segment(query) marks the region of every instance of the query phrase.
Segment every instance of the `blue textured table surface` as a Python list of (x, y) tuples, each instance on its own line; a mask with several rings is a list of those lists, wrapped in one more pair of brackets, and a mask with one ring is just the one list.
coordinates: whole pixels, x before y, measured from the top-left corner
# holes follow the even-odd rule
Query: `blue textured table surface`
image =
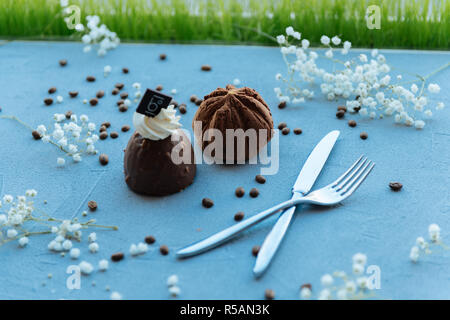
[[(86, 241), (78, 245), (82, 252), (79, 261), (86, 260), (96, 266), (99, 260), (121, 250), (127, 252), (127, 258), (119, 263), (110, 263), (109, 270), (82, 277), (82, 289), (70, 291), (66, 287), (66, 267), (77, 262), (46, 250), (50, 235), (32, 237), (28, 246), (22, 250), (13, 242), (0, 247), (0, 299), (109, 299), (105, 286), (119, 292), (127, 299), (169, 299), (166, 278), (174, 273), (180, 277), (181, 299), (262, 299), (266, 288), (274, 289), (278, 299), (297, 299), (301, 283), (311, 283), (316, 294), (320, 288), (320, 277), (335, 270), (351, 271), (351, 258), (355, 252), (368, 254), (368, 263), (381, 267), (381, 290), (376, 292), (377, 297), (391, 299), (450, 298), (449, 251), (424, 257), (416, 266), (409, 261), (409, 252), (417, 236), (426, 236), (429, 223), (438, 223), (442, 229), (442, 237), (450, 243), (450, 111), (444, 108), (422, 131), (394, 125), (391, 119), (368, 121), (354, 115), (346, 115), (346, 120), (335, 119), (336, 104), (325, 101), (316, 87), (316, 99), (301, 106), (279, 110), (273, 88), (278, 85), (273, 75), (286, 70), (278, 49), (261, 47), (173, 45), (123, 45), (103, 58), (82, 53), (82, 45), (77, 43), (11, 42), (0, 45), (0, 104), (3, 115), (13, 114), (32, 125), (51, 124), (52, 115), (70, 110), (79, 115), (84, 113), (97, 123), (110, 121), (120, 138), (97, 142), (98, 149), (110, 157), (109, 165), (101, 168), (96, 156), (86, 158), (79, 164), (68, 163), (65, 168), (56, 168), (57, 148), (33, 140), (28, 130), (11, 120), (0, 120), (0, 193), (17, 195), (32, 187), (39, 191), (37, 205), (59, 218), (79, 216), (82, 221), (93, 217), (100, 223), (120, 226), (118, 231), (96, 230), (101, 251), (95, 254), (89, 252)], [(120, 114), (115, 105), (117, 98), (109, 94), (116, 82), (125, 82), (125, 91), (132, 92), (131, 83), (141, 82), (143, 86), (152, 88), (161, 83), (167, 93), (173, 88), (177, 89), (176, 101), (188, 103), (188, 110), (180, 122), (191, 131), (191, 121), (197, 107), (188, 101), (191, 94), (201, 96), (232, 82), (235, 77), (241, 79), (243, 85), (256, 89), (271, 107), (275, 125), (284, 120), (291, 128), (302, 127), (303, 135), (280, 136), (280, 172), (267, 178), (266, 184), (260, 186), (253, 180), (261, 167), (254, 165), (231, 167), (199, 165), (194, 184), (181, 193), (161, 198), (146, 198), (132, 193), (123, 182), (123, 150), (132, 132), (121, 133), (121, 125), (131, 124), (132, 110)], [(352, 197), (334, 209), (320, 209), (305, 206), (296, 216), (273, 264), (262, 279), (255, 281), (251, 271), (255, 260), (250, 248), (262, 242), (276, 218), (269, 219), (228, 244), (195, 258), (179, 261), (173, 255), (177, 249), (234, 223), (233, 216), (239, 210), (248, 216), (290, 197), (290, 188), (310, 151), (325, 134), (334, 129), (341, 130), (341, 135), (315, 187), (325, 186), (363, 153), (377, 163), (375, 170)], [(448, 62), (450, 58), (449, 52), (384, 51), (389, 63), (393, 66), (424, 75)], [(129, 244), (142, 241), (150, 233), (158, 240), (145, 255), (133, 258), (128, 255)], [(435, 75), (430, 81), (441, 84), (441, 93), (431, 99), (449, 104), (450, 84), (448, 70)], [(55, 86), (65, 102), (47, 107), (42, 104), (50, 86)], [(92, 98), (100, 88), (107, 93), (95, 108), (83, 104), (81, 99)], [(97, 201), (100, 209), (85, 218), (80, 217), (89, 199)], [(405, 186), (401, 192), (391, 192), (387, 184), (392, 181), (400, 181)], [(207, 210), (200, 205), (202, 197), (211, 197), (216, 204)], [(241, 185), (248, 191), (245, 198), (237, 199), (233, 191)], [(167, 244), (170, 250), (169, 256), (159, 255), (159, 244)], [(261, 195), (255, 199), (248, 197), (251, 187), (258, 187)], [(105, 79), (102, 68), (109, 63), (114, 69)], [(66, 93), (71, 90), (79, 90), (79, 97), (71, 100)], [(200, 71), (201, 64), (210, 64), (213, 69), (209, 73)], [(348, 128), (347, 119), (357, 119), (357, 128)], [(98, 80), (92, 84), (85, 81), (86, 75), (94, 75)], [(365, 141), (358, 138), (361, 131), (368, 131), (369, 138)], [(57, 61), (64, 58), (69, 61), (65, 69), (59, 66)], [(167, 61), (159, 61), (159, 53), (167, 53)], [(121, 74), (122, 66), (130, 69), (130, 74)]]

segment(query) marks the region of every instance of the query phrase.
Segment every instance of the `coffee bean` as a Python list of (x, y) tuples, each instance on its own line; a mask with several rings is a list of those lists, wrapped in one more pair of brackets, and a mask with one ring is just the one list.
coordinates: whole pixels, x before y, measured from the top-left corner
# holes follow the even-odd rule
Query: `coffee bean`
[(124, 104), (124, 100), (120, 99), (122, 100), (118, 100), (116, 103), (118, 107), (119, 106), (123, 104)]
[(78, 96), (78, 91), (69, 91), (69, 96), (72, 98), (74, 98)]
[(206, 208), (211, 208), (214, 204), (213, 200), (212, 200), (209, 198), (203, 198), (202, 201), (202, 205)]
[(359, 107), (354, 107), (353, 109), (356, 114), (357, 111), (358, 113), (361, 108), (361, 106), (357, 106)]
[(67, 60), (65, 59), (63, 59), (59, 61), (60, 66), (66, 66), (67, 64)]
[(252, 247), (252, 255), (256, 257), (258, 254), (260, 250), (260, 246), (258, 245), (256, 245)]
[(98, 103), (98, 99), (96, 98), (92, 98), (94, 99), (89, 100), (90, 105), (92, 106), (96, 106)]
[(282, 134), (284, 135), (288, 135), (290, 133), (290, 129), (287, 127), (282, 129)]
[(155, 237), (150, 235), (151, 236), (146, 236), (145, 239), (144, 239), (147, 244), (151, 244), (155, 243), (156, 240)]
[(307, 289), (312, 290), (312, 285), (309, 283), (304, 283), (306, 284), (302, 284), (300, 287), (300, 289), (309, 288)]
[(97, 79), (93, 76), (87, 76), (86, 79), (88, 82), (93, 82)]
[(249, 191), (251, 192), (249, 193), (252, 198), (254, 198), (258, 197), (259, 193), (259, 190), (257, 188), (253, 188)]
[(348, 123), (349, 126), (352, 127), (356, 127), (357, 124), (355, 120), (349, 120)]
[(285, 122), (281, 122), (280, 124), (279, 122), (278, 129), (281, 130), (287, 127), (287, 124)]
[(179, 110), (181, 114), (185, 114), (187, 111), (186, 106), (182, 105), (180, 105), (179, 108)]
[(157, 91), (162, 91), (163, 90), (163, 86), (162, 85), (158, 85), (156, 88)]
[(100, 133), (107, 131), (107, 130), (106, 126), (102, 125), (101, 126), (99, 130)]
[(266, 182), (266, 178), (262, 175), (256, 175), (255, 177), (255, 181), (261, 184), (264, 184)]
[(159, 249), (161, 254), (163, 255), (167, 255), (169, 252), (169, 247), (168, 249), (167, 245), (161, 245)]
[(212, 69), (213, 68), (209, 65), (202, 65), (201, 68), (202, 71), (211, 71)]
[(124, 85), (123, 83), (117, 83), (116, 82), (115, 87), (119, 90), (123, 89)]
[(111, 95), (116, 95), (120, 92), (119, 89), (115, 88), (116, 89), (113, 89), (111, 93), (113, 94)]
[(69, 112), (68, 110), (65, 114), (66, 119), (70, 119), (73, 114), (73, 112), (69, 110)]
[(337, 111), (342, 111), (346, 112), (347, 110), (348, 109), (344, 106), (338, 106), (337, 109)]
[(339, 110), (338, 112), (337, 110), (336, 116), (338, 119), (342, 119), (345, 115), (345, 111), (341, 110)]
[(128, 109), (129, 108), (125, 105), (123, 104), (119, 106), (119, 111), (122, 112), (126, 112)]
[(108, 133), (106, 132), (106, 128), (104, 129), (105, 131), (102, 131), (99, 136), (100, 139), (103, 140), (104, 140), (108, 138)]
[(300, 128), (296, 128), (293, 130), (294, 134), (298, 135), (302, 134), (302, 129)]
[(55, 93), (57, 91), (56, 87), (52, 87), (48, 89), (48, 93), (51, 94)]
[(160, 54), (159, 56), (160, 60), (166, 60), (167, 56), (166, 54)]
[(285, 108), (287, 104), (286, 101), (283, 101), (279, 103), (278, 106), (279, 109), (284, 109)]
[(242, 212), (237, 212), (234, 217), (235, 222), (236, 221), (240, 221), (243, 220), (244, 216), (244, 213)]
[(35, 140), (40, 140), (41, 138), (41, 137), (40, 133), (35, 130), (33, 130), (32, 133), (32, 135)]
[(122, 72), (125, 74), (128, 74), (129, 73), (129, 69), (127, 68), (122, 68)]
[(88, 207), (90, 210), (91, 211), (96, 211), (98, 207), (97, 203), (94, 201), (92, 200), (88, 202)]
[(389, 188), (390, 186), (391, 190), (396, 191), (396, 192), (401, 190), (403, 186), (400, 182), (393, 182), (389, 183)]
[(266, 289), (265, 292), (265, 297), (267, 300), (271, 300), (275, 299), (275, 292), (271, 289)]
[(100, 98), (104, 97), (104, 93), (105, 94), (103, 90), (99, 90), (96, 95), (96, 97), (100, 99)]
[(113, 139), (115, 139), (119, 137), (119, 134), (116, 132), (114, 131), (110, 133), (110, 137)]
[(128, 98), (128, 93), (126, 92), (122, 92), (120, 95), (121, 99), (125, 99)]
[(365, 132), (361, 132), (360, 134), (360, 138), (364, 140), (366, 140), (368, 138), (368, 134)]
[(124, 125), (123, 127), (122, 125), (121, 131), (124, 132), (128, 132), (130, 130), (130, 126), (128, 125)]
[(240, 198), (244, 196), (245, 192), (244, 188), (240, 187), (238, 187), (237, 189), (236, 187), (235, 194), (236, 196)]
[(109, 157), (105, 154), (100, 154), (99, 159), (100, 164), (104, 166), (108, 164), (109, 162)]
[(44, 101), (45, 105), (50, 106), (52, 103), (53, 105), (53, 99), (49, 98), (48, 98), (44, 99)]
[(197, 100), (198, 99), (196, 95), (191, 95), (190, 100), (191, 102), (195, 103)]
[(124, 259), (124, 253), (120, 252), (118, 252), (111, 255), (111, 260), (114, 262), (118, 262)]
[(111, 127), (111, 123), (108, 121), (104, 122), (100, 125), (107, 127), (105, 128), (107, 128)]
[(199, 106), (200, 106), (203, 101), (203, 99), (197, 99), (195, 102), (196, 105)]

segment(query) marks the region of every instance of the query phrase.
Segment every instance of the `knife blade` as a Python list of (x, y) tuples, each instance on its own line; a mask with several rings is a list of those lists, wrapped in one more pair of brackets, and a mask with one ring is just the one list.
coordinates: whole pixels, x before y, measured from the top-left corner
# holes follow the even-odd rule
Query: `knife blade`
[[(336, 130), (327, 134), (315, 147), (307, 159), (300, 172), (292, 189), (293, 194), (292, 199), (296, 199), (305, 196), (310, 190), (321, 171), (340, 133)], [(256, 277), (261, 276), (268, 267), (282, 240), (289, 226), (296, 208), (294, 205), (281, 213), (275, 225), (265, 239), (258, 253), (253, 272)]]

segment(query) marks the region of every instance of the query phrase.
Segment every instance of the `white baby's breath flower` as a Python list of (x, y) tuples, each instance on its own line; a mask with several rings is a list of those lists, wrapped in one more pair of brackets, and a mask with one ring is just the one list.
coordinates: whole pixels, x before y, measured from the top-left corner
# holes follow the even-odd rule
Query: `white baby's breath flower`
[(415, 120), (414, 123), (415, 128), (418, 129), (423, 129), (425, 125), (425, 122), (422, 120)]
[(241, 80), (237, 78), (236, 77), (233, 81), (233, 85), (238, 86), (241, 84)]
[(109, 264), (108, 260), (104, 259), (103, 259), (99, 261), (98, 266), (100, 271), (106, 271), (108, 269), (109, 265)]
[(79, 267), (82, 274), (88, 275), (92, 273), (94, 269), (94, 267), (89, 262), (83, 261), (81, 263), (80, 261)]
[(320, 42), (324, 45), (329, 45), (330, 43), (330, 38), (328, 36), (324, 35), (322, 35), (320, 39)]
[(438, 84), (434, 84), (432, 83), (428, 85), (428, 91), (431, 93), (439, 93), (440, 91), (440, 86)]
[(91, 253), (95, 253), (98, 252), (99, 248), (99, 247), (98, 243), (94, 242), (89, 244), (89, 249)]
[(180, 295), (181, 291), (179, 287), (177, 286), (173, 286), (169, 288), (169, 292), (171, 296), (176, 297)]
[(70, 257), (73, 259), (78, 259), (78, 258), (80, 255), (80, 249), (76, 248), (72, 248), (70, 251)]
[(285, 44), (286, 40), (285, 36), (284, 35), (280, 35), (276, 37), (277, 41), (280, 45)]
[(17, 230), (15, 229), (8, 229), (7, 232), (7, 237), (9, 238), (13, 238), (17, 236), (18, 234)]
[(418, 261), (420, 252), (419, 247), (415, 246), (414, 245), (411, 249), (410, 253), (410, 257), (409, 255), (411, 261), (413, 262), (417, 262)]
[(440, 240), (440, 227), (436, 224), (430, 224), (428, 228), (429, 236), (431, 240), (431, 241), (436, 242)]
[(341, 43), (341, 39), (337, 36), (333, 36), (331, 40), (333, 44), (337, 46), (338, 45)]
[(57, 164), (59, 167), (63, 167), (65, 164), (65, 159), (60, 157), (58, 157), (57, 160)]
[(167, 282), (167, 286), (169, 287), (177, 285), (179, 280), (177, 275), (172, 275), (168, 277)]
[(301, 299), (310, 299), (312, 295), (312, 293), (310, 289), (311, 288), (306, 287), (302, 287), (300, 291), (300, 295)]
[(319, 295), (318, 300), (330, 300), (331, 298), (331, 291), (328, 289), (324, 289), (320, 291)]
[(20, 248), (21, 247), (25, 247), (29, 242), (29, 238), (24, 236), (25, 237), (22, 237), (18, 240)]
[(364, 266), (366, 264), (367, 260), (367, 256), (364, 254), (360, 253), (356, 253), (352, 258), (353, 263), (355, 264), (359, 264)]
[(293, 27), (291, 26), (290, 26), (286, 28), (286, 34), (289, 36), (293, 36), (293, 35), (295, 31)]
[(112, 300), (122, 300), (122, 296), (119, 292), (115, 291), (111, 293), (110, 298)]
[(364, 269), (365, 269), (363, 265), (359, 263), (354, 263), (352, 267), (352, 272), (356, 275), (362, 275), (364, 273)]
[(321, 277), (321, 282), (323, 286), (328, 287), (332, 285), (334, 281), (333, 277), (329, 274), (326, 274)]

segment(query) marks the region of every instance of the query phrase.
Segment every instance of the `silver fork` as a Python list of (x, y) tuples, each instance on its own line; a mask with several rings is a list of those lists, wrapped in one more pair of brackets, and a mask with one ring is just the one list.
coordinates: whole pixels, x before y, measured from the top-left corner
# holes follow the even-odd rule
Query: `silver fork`
[(251, 217), (241, 222), (219, 232), (207, 238), (186, 247), (177, 252), (177, 257), (182, 258), (187, 257), (201, 253), (215, 247), (254, 225), (280, 211), (299, 204), (304, 203), (326, 206), (330, 206), (339, 203), (347, 198), (358, 188), (374, 167), (375, 163), (361, 156), (349, 169), (334, 182), (303, 197), (286, 201)]

